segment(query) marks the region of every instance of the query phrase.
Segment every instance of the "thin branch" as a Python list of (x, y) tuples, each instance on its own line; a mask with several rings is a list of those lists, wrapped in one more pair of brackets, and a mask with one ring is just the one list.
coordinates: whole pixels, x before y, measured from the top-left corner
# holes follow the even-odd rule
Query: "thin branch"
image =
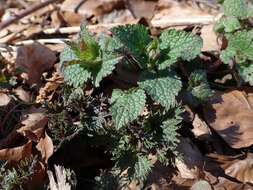
[(48, 6), (48, 5), (56, 2), (60, 0), (47, 0), (47, 1), (36, 3), (27, 9), (26, 9), (22, 11), (17, 15), (12, 18), (9, 19), (0, 23), (0, 30), (1, 30), (14, 23), (26, 16), (27, 16), (32, 13), (46, 6)]
[(32, 44), (36, 42), (43, 44), (63, 44), (68, 41), (70, 41), (69, 39), (65, 38), (56, 38), (54, 39), (44, 39), (30, 40), (26, 40), (15, 43), (15, 45), (28, 45)]
[[(199, 24), (200, 25), (208, 25), (214, 23), (217, 19), (218, 21), (219, 14), (218, 17), (211, 16), (201, 17), (193, 17), (181, 18), (169, 19), (157, 20), (151, 21), (151, 22), (154, 27), (161, 28), (165, 28), (179, 26), (186, 26)], [(51, 28), (45, 29), (43, 31), (44, 34), (53, 34), (57, 33), (64, 34), (72, 34), (77, 33), (80, 31), (80, 27), (79, 26), (75, 26), (73, 27)], [(110, 24), (104, 24), (88, 25), (87, 28), (92, 31), (93, 30), (95, 31), (100, 28), (102, 29), (103, 28), (109, 29), (114, 27), (117, 26), (126, 24), (124, 23), (112, 23)], [(127, 23), (130, 24), (135, 24), (133, 23)]]

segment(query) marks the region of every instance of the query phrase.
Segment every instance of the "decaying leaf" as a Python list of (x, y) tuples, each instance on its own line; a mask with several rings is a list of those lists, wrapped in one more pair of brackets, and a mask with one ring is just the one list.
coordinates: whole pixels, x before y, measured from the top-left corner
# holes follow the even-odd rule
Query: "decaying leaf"
[(253, 155), (251, 154), (250, 154), (244, 159), (240, 160), (236, 160), (231, 163), (226, 163), (225, 173), (230, 176), (235, 178), (239, 181), (243, 183), (247, 183), (248, 182), (253, 184)]
[(207, 162), (208, 167), (215, 168), (212, 172), (207, 174), (207, 178), (210, 178), (211, 173), (216, 174), (217, 178), (216, 184), (214, 181), (213, 184), (216, 189), (220, 190), (224, 188), (234, 190), (249, 190), (253, 188), (253, 156), (251, 153), (246, 155), (228, 156), (213, 154), (209, 155), (209, 159), (210, 158), (215, 162)]
[(40, 152), (43, 160), (46, 164), (49, 158), (53, 153), (54, 147), (53, 148), (53, 143), (52, 139), (48, 136), (46, 132), (45, 133), (44, 137), (41, 138), (36, 147)]
[(38, 43), (33, 43), (35, 44), (24, 46), (18, 48), (17, 53), (16, 63), (18, 67), (24, 70), (24, 72), (28, 74), (28, 84), (33, 85), (33, 84), (40, 85), (41, 83), (41, 79), (42, 73), (46, 71), (51, 68), (56, 61), (56, 54), (46, 47)]
[(48, 119), (45, 114), (45, 112), (42, 108), (38, 109), (34, 107), (32, 107), (23, 114), (21, 124), (23, 125), (16, 131), (31, 140), (37, 142), (41, 137), (44, 133), (44, 130), (46, 125), (48, 121)]
[(194, 133), (195, 137), (200, 138), (204, 137), (205, 136), (210, 136), (211, 134), (211, 132), (209, 128), (205, 122), (200, 118), (198, 114), (195, 114), (195, 115), (194, 119), (192, 123), (193, 127), (192, 132)]
[(13, 161), (16, 162), (20, 161), (22, 159), (31, 155), (32, 149), (32, 143), (30, 140), (29, 142), (21, 146), (16, 147), (12, 148), (8, 148), (2, 149), (0, 151), (0, 160), (5, 160), (9, 162)]
[(39, 90), (39, 94), (36, 98), (36, 102), (39, 103), (46, 101), (46, 100), (50, 102), (53, 96), (56, 89), (63, 83), (63, 79), (61, 75), (58, 74), (60, 73), (55, 72), (51, 78), (47, 80), (47, 81), (46, 85)]
[(253, 92), (251, 88), (250, 90), (244, 91), (235, 90), (228, 92), (223, 93), (217, 92), (216, 95), (211, 98), (207, 106), (205, 106), (204, 111), (205, 118), (209, 125), (233, 148), (241, 148), (248, 147), (253, 144), (253, 137), (252, 139), (253, 133), (252, 127), (253, 117)]

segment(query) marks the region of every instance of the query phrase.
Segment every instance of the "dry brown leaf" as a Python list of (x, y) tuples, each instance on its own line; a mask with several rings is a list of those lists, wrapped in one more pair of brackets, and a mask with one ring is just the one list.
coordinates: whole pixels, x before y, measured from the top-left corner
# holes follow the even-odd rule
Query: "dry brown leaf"
[(4, 93), (0, 93), (0, 106), (5, 106), (9, 104), (11, 100), (11, 99), (8, 95)]
[(68, 26), (79, 26), (80, 24), (83, 20), (83, 16), (77, 13), (68, 11), (64, 11), (63, 13), (62, 11), (62, 15), (64, 20)]
[(52, 156), (54, 148), (53, 146), (53, 142), (51, 138), (48, 136), (46, 132), (45, 133), (44, 137), (42, 137), (36, 146), (36, 148), (40, 151), (42, 158), (45, 163), (47, 163), (48, 159)]
[(209, 125), (233, 148), (241, 148), (248, 147), (253, 144), (253, 137), (252, 139), (253, 133), (252, 127), (253, 117), (253, 94), (251, 89), (248, 93), (244, 91), (233, 90), (233, 91), (222, 93), (217, 92), (215, 96), (210, 100), (207, 106), (205, 106), (204, 111), (205, 118)]
[(181, 153), (182, 153), (182, 160), (178, 158), (176, 158), (176, 163), (175, 161), (176, 166), (178, 169), (182, 178), (189, 179), (195, 179), (199, 177), (200, 171), (202, 169), (203, 165), (203, 157), (201, 153), (196, 146), (192, 143), (190, 139), (186, 138), (181, 138), (180, 141), (180, 143), (178, 147), (178, 152)]
[(17, 162), (26, 157), (30, 156), (32, 152), (32, 142), (30, 141), (24, 145), (12, 148), (1, 149), (0, 152), (0, 160), (5, 160), (10, 162), (12, 161)]
[(220, 155), (216, 154), (212, 154), (208, 157), (215, 162), (211, 162), (207, 161), (206, 166), (210, 169), (209, 170), (206, 174), (206, 179), (209, 180), (209, 179), (214, 177), (213, 174), (217, 176), (216, 180), (211, 181), (215, 188), (215, 190), (222, 190), (226, 189), (233, 190), (249, 190), (253, 189), (253, 182), (252, 184), (253, 176), (253, 155), (251, 154), (246, 155), (228, 156)]
[(202, 51), (218, 51), (220, 48), (217, 42), (217, 37), (216, 32), (215, 34), (213, 27), (214, 29), (214, 24), (210, 24), (210, 25), (203, 26), (203, 28), (201, 30), (201, 37), (203, 40), (203, 46)]
[(46, 100), (50, 102), (54, 94), (54, 93), (59, 86), (63, 83), (63, 78), (59, 73), (55, 72), (51, 78), (46, 81), (48, 81), (44, 87), (40, 88), (39, 93), (39, 94), (36, 99), (37, 104), (38, 103), (46, 101)]
[(44, 72), (53, 67), (53, 66), (57, 59), (55, 53), (46, 47), (38, 43), (33, 43), (35, 44), (20, 47), (17, 51), (17, 56), (16, 60), (17, 66), (24, 70), (28, 75), (28, 84), (32, 85), (35, 84), (39, 86), (41, 83), (41, 79), (40, 79), (43, 73)]
[(31, 140), (36, 142), (39, 141), (39, 140), (44, 133), (45, 127), (48, 121), (48, 119), (45, 114), (45, 112), (43, 109), (39, 109), (32, 107), (23, 114), (21, 123), (22, 125), (23, 126), (16, 131), (21, 134)]
[(234, 161), (230, 164), (226, 163), (225, 173), (230, 176), (235, 178), (243, 183), (247, 183), (248, 182), (253, 184), (253, 155), (251, 154), (246, 158), (242, 160), (238, 160)]
[(195, 137), (200, 138), (204, 137), (205, 136), (210, 136), (211, 134), (211, 132), (207, 124), (200, 118), (198, 114), (195, 114), (195, 115), (194, 119), (192, 123), (193, 127), (192, 131), (195, 136)]
[(21, 86), (17, 88), (14, 90), (14, 92), (17, 96), (18, 98), (24, 102), (29, 103), (31, 101), (31, 97), (29, 92), (25, 91)]

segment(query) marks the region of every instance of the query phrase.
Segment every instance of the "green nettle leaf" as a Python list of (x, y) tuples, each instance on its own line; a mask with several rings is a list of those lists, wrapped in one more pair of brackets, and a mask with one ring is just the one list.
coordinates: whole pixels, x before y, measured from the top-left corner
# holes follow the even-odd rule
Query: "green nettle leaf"
[(85, 43), (90, 44), (98, 45), (97, 44), (97, 43), (93, 36), (91, 35), (87, 28), (87, 27), (86, 23), (82, 23), (80, 27), (81, 31), (79, 35), (81, 36), (79, 37), (83, 39)]
[(114, 69), (115, 69), (115, 65), (121, 60), (121, 57), (116, 57), (115, 55), (105, 52), (103, 52), (103, 63), (100, 68), (100, 69), (96, 75), (95, 78), (95, 86), (98, 87), (99, 85), (99, 84), (103, 78), (111, 74)]
[(168, 148), (173, 151), (174, 150), (175, 150), (179, 142), (179, 138), (178, 137), (179, 135), (177, 131), (179, 128), (179, 126), (178, 126), (181, 121), (181, 119), (173, 118), (171, 119), (169, 119), (163, 122), (161, 126), (163, 133), (163, 135), (162, 142), (163, 140), (167, 147)]
[(225, 0), (223, 4), (224, 10), (224, 14), (227, 16), (231, 16), (238, 17), (240, 19), (244, 19), (248, 17), (250, 10), (246, 1), (247, 0)]
[(188, 86), (189, 84), (188, 90), (190, 93), (190, 100), (193, 105), (198, 105), (199, 103), (207, 101), (213, 94), (213, 93), (208, 83), (207, 77), (205, 71), (201, 70), (197, 70), (191, 74), (189, 79)]
[(222, 31), (229, 32), (233, 32), (241, 28), (241, 25), (239, 21), (236, 17), (222, 17), (219, 22), (216, 23), (214, 27), (214, 30), (217, 32), (224, 32)]
[(160, 48), (163, 54), (167, 54), (165, 55), (167, 56), (162, 59), (162, 64), (161, 62), (159, 66), (161, 70), (167, 67), (168, 67), (174, 63), (180, 58), (183, 60), (189, 61), (195, 58), (196, 56), (200, 54), (203, 43), (202, 39), (198, 36), (193, 35), (192, 33), (188, 33), (183, 31), (178, 31), (174, 29), (172, 29), (166, 31), (162, 33), (159, 39), (160, 41)]
[(147, 177), (148, 175), (151, 171), (151, 164), (147, 157), (146, 156), (138, 155), (137, 156), (137, 160), (135, 164), (133, 170), (134, 168), (133, 174), (133, 178), (139, 180), (144, 181)]
[[(120, 61), (121, 57), (117, 54), (112, 51), (114, 46), (116, 46), (115, 41), (109, 38), (105, 38), (101, 40), (99, 45), (96, 41), (89, 33), (85, 26), (81, 26), (81, 29), (79, 41), (76, 43), (74, 42), (68, 43), (68, 47), (65, 48), (60, 57), (61, 61), (61, 66), (63, 70), (65, 81), (70, 85), (77, 87), (81, 87), (88, 79), (92, 79), (93, 84), (97, 87), (103, 78), (111, 74), (114, 69), (116, 64)], [(78, 66), (72, 66), (76, 64)]]
[(65, 68), (63, 75), (64, 75), (64, 79), (67, 83), (68, 84), (76, 88), (79, 87), (80, 87), (91, 77), (91, 73), (88, 71), (83, 67), (79, 64), (73, 64), (75, 65), (71, 65)]
[(110, 111), (112, 115), (113, 120), (115, 123), (117, 129), (121, 128), (127, 124), (135, 120), (141, 113), (144, 108), (146, 101), (146, 97), (145, 93), (142, 89), (138, 89), (136, 90), (129, 90), (125, 92), (124, 92), (120, 90), (114, 90), (112, 94)]
[(246, 61), (246, 60), (250, 60), (253, 61), (253, 30), (248, 31), (244, 30), (245, 31), (239, 31), (233, 34), (227, 35), (228, 45), (228, 47), (224, 50), (221, 53), (221, 59), (224, 63), (228, 64), (230, 60), (234, 58), (237, 63), (242, 63)]
[(78, 61), (78, 58), (72, 49), (68, 46), (67, 47), (66, 46), (62, 52), (61, 51), (60, 58), (60, 67), (63, 68), (65, 64), (70, 62), (77, 61)]
[(150, 72), (148, 73), (144, 73), (142, 77), (140, 82), (138, 82), (139, 86), (143, 89), (150, 95), (153, 100), (157, 102), (163, 106), (167, 109), (168, 109), (175, 106), (176, 104), (176, 97), (181, 89), (182, 88), (182, 84), (180, 80), (173, 72), (163, 71), (158, 75)]
[(145, 68), (146, 66), (147, 57), (146, 52), (146, 48), (149, 43), (151, 39), (148, 34), (148, 31), (146, 27), (142, 25), (126, 25), (124, 26), (119, 26), (112, 29), (113, 36), (136, 58), (140, 66)]
[(253, 65), (252, 63), (250, 64), (243, 64), (237, 65), (237, 67), (239, 74), (241, 77), (245, 82), (249, 82), (250, 85), (253, 86)]

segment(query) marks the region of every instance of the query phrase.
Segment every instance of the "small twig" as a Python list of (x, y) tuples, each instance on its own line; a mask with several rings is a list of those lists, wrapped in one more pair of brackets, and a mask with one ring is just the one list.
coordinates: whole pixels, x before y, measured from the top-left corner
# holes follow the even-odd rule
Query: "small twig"
[(15, 43), (15, 45), (28, 45), (32, 44), (36, 42), (43, 44), (63, 44), (68, 41), (70, 41), (70, 39), (64, 38), (58, 38), (56, 39), (46, 39), (30, 40), (26, 40)]
[[(191, 17), (178, 19), (168, 20), (167, 19), (161, 20), (157, 20), (151, 21), (151, 22), (154, 27), (163, 28), (171, 27), (176, 26), (184, 26), (200, 24), (203, 25), (208, 25), (214, 23), (217, 19), (216, 17), (212, 16), (207, 16), (205, 17)], [(64, 34), (72, 34), (77, 33), (80, 31), (80, 27), (79, 26), (76, 26), (72, 27), (64, 27), (56, 29), (54, 28), (45, 29), (44, 28), (43, 33), (48, 34), (53, 34), (57, 33)], [(105, 24), (89, 25), (87, 26), (89, 30), (96, 30), (99, 28), (106, 28), (106, 29), (115, 27), (116, 26), (123, 25), (126, 23), (112, 23), (110, 24)], [(127, 23), (130, 24), (135, 24), (133, 23)]]
[(210, 15), (210, 16), (188, 17), (179, 18), (171, 19), (167, 18), (169, 19), (153, 20), (151, 22), (152, 26), (155, 27), (163, 28), (179, 26), (199, 25), (207, 25), (215, 23), (218, 20), (219, 16), (219, 14), (217, 17), (213, 16)]
[(17, 15), (12, 18), (9, 19), (0, 23), (0, 30), (1, 30), (6, 27), (17, 21), (30, 14), (48, 5), (56, 2), (60, 0), (48, 0), (46, 1), (37, 3), (33, 5), (29, 8), (24, 10), (25, 11), (22, 11)]
[[(78, 26), (74, 26), (72, 27), (68, 27), (56, 28), (52, 28), (44, 29), (43, 32), (45, 34), (53, 34), (57, 33), (64, 34), (74, 34), (79, 32), (80, 31), (80, 27)], [(103, 24), (89, 25), (87, 26), (88, 30), (93, 31), (95, 31), (99, 29), (99, 28), (103, 29), (101, 28), (109, 29), (120, 25), (124, 25), (124, 23), (111, 23), (109, 24)], [(130, 24), (135, 24), (133, 23), (127, 23)]]
[(80, 8), (85, 2), (87, 0), (81, 0), (75, 8), (74, 11), (76, 14)]

